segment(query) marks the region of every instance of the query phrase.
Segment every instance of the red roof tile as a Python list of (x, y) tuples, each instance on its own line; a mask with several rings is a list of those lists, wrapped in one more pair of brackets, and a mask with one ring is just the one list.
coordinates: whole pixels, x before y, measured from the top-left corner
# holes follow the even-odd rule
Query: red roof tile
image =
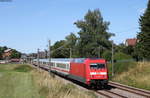
[(125, 43), (127, 46), (135, 46), (137, 42), (137, 39), (135, 38), (131, 39), (127, 39)]

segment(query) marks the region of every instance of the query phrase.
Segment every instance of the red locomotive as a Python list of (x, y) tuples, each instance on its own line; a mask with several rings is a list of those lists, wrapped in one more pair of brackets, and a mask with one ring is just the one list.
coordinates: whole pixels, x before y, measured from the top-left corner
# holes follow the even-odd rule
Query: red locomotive
[[(89, 86), (94, 86), (98, 87), (107, 86), (108, 82), (108, 73), (106, 61), (105, 59), (93, 58), (76, 58), (72, 59), (52, 59), (51, 62), (51, 71), (55, 73), (57, 73), (64, 76), (78, 81), (88, 85)], [(48, 60), (40, 60), (40, 64), (44, 65), (48, 65)], [(36, 60), (33, 62), (36, 63)]]

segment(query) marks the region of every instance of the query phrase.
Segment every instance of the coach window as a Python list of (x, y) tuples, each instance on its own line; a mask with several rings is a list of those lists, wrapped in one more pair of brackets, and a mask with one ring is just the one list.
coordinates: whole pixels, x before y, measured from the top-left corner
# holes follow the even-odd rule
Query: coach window
[(57, 63), (57, 67), (64, 68), (66, 68), (66, 65), (62, 63)]
[(43, 64), (46, 64), (46, 62), (43, 62)]
[(54, 66), (54, 63), (51, 62), (51, 66)]
[(67, 66), (66, 69), (69, 69), (69, 65), (67, 64), (65, 65)]
[(68, 64), (66, 64), (65, 63), (66, 67), (65, 69), (68, 69)]

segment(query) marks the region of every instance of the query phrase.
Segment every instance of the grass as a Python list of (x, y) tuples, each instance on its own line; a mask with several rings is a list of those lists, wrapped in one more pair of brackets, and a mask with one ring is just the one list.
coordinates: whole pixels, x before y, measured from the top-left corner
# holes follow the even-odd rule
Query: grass
[(38, 91), (37, 91), (35, 86), (34, 85), (33, 77), (29, 71), (29, 73), (23, 72), (17, 72), (19, 71), (15, 69), (19, 67), (18, 66), (23, 68), (26, 65), (22, 65), (8, 64), (10, 65), (6, 64), (2, 64), (4, 65), (0, 65), (0, 89), (1, 87), (0, 92), (0, 98), (39, 98), (40, 95), (38, 93)]
[(51, 77), (48, 72), (47, 72), (40, 70), (40, 71), (31, 67), (27, 65), (19, 64), (0, 64), (0, 98), (96, 98), (96, 96), (91, 92), (81, 90), (75, 86), (71, 84), (62, 82), (62, 81)]
[(22, 72), (28, 72), (32, 70), (33, 68), (30, 66), (24, 65), (20, 65), (22, 66), (18, 66), (14, 68), (15, 71)]
[[(130, 62), (118, 62), (114, 63), (114, 71), (115, 75), (121, 74), (122, 73), (128, 71), (128, 70), (133, 68), (136, 67), (136, 62), (130, 61), (132, 62), (128, 61)], [(108, 64), (109, 74), (110, 79), (112, 79), (112, 73), (111, 75), (112, 71), (112, 65), (110, 64)]]
[[(96, 98), (96, 96), (91, 92), (89, 92), (81, 90), (72, 84), (68, 83), (63, 83), (63, 81), (56, 79), (51, 77), (48, 72), (42, 71), (40, 71), (34, 70), (37, 71), (32, 74), (37, 77), (34, 77), (34, 79), (38, 81), (36, 81), (37, 86), (41, 86), (40, 87), (39, 93), (43, 95), (44, 97), (51, 98)], [(43, 77), (39, 76), (42, 74)]]
[(128, 85), (139, 88), (144, 89), (150, 90), (150, 63), (148, 62), (140, 62), (138, 63), (133, 67), (128, 70), (116, 75), (114, 78), (112, 78), (113, 81), (120, 82), (120, 83)]

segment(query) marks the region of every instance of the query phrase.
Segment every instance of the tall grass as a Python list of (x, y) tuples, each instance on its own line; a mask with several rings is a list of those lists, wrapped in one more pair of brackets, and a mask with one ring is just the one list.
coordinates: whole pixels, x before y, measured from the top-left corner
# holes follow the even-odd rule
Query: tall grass
[(54, 78), (49, 75), (49, 73), (41, 70), (37, 70), (36, 68), (33, 68), (28, 65), (16, 64), (0, 64), (0, 98), (94, 98), (96, 97), (93, 93), (85, 91), (79, 89), (75, 86), (71, 84), (62, 82), (63, 81)]
[(141, 62), (137, 63), (136, 67), (132, 68), (131, 68), (126, 72), (122, 72), (124, 73), (119, 74), (113, 78), (113, 81), (115, 81), (128, 85), (144, 89), (150, 90), (150, 62)]
[[(128, 70), (133, 68), (136, 67), (136, 63), (138, 62), (130, 61), (128, 62), (118, 62), (114, 63), (114, 74), (116, 75), (120, 74), (124, 72), (127, 72)], [(108, 65), (109, 74), (109, 78), (112, 79), (112, 66), (110, 62)]]
[(33, 74), (34, 78), (34, 79), (36, 82), (37, 86), (39, 86), (39, 93), (45, 97), (48, 98), (94, 98), (96, 97), (93, 93), (81, 90), (72, 84), (68, 83), (65, 83), (60, 80), (54, 78), (50, 76), (48, 72), (42, 71), (34, 70), (32, 74)]
[(33, 76), (32, 78), (31, 71), (27, 70), (25, 71), (27, 72), (21, 72), (15, 69), (23, 69), (29, 66), (25, 65), (15, 64), (5, 64), (1, 65), (0, 63), (0, 98), (40, 98), (40, 94), (39, 96), (37, 89), (34, 85)]

